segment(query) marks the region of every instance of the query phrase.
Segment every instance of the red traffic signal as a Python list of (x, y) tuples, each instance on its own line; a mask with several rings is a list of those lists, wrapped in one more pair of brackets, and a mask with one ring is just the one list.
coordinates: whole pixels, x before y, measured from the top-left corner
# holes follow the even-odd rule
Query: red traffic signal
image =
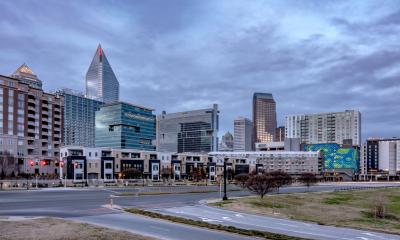
[(30, 166), (34, 166), (35, 162), (32, 160), (30, 160)]
[(60, 161), (60, 166), (63, 167), (64, 167), (64, 161)]
[(44, 160), (41, 161), (42, 166), (46, 166), (46, 161)]

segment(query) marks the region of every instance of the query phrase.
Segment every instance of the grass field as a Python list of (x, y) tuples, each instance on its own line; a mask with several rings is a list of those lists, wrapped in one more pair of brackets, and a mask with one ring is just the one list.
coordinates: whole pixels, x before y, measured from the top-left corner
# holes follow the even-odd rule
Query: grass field
[(154, 238), (146, 237), (130, 233), (129, 232), (116, 230), (105, 228), (83, 223), (78, 223), (59, 219), (45, 218), (40, 219), (30, 220), (11, 221), (0, 220), (0, 239), (5, 240), (23, 240), (27, 239), (38, 240), (83, 240), (81, 239), (90, 240), (105, 240), (109, 239), (118, 240), (149, 240)]
[[(265, 196), (263, 200), (258, 197), (249, 197), (215, 203), (216, 206), (237, 211), (251, 213), (267, 215), (278, 217), (314, 222), (321, 224), (374, 230), (400, 234), (400, 188), (390, 188), (386, 189), (361, 190), (353, 191), (329, 192), (315, 193), (304, 193), (273, 195)], [(384, 218), (375, 217), (376, 206), (380, 201), (385, 207), (386, 213)]]

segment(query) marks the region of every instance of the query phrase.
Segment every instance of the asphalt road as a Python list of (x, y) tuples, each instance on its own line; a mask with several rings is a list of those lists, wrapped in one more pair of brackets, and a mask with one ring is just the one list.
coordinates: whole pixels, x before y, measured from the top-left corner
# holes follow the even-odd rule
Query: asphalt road
[[(111, 196), (132, 191), (134, 189), (122, 189), (118, 188), (110, 189), (64, 189), (25, 190), (0, 192), (0, 216), (47, 216), (64, 218), (87, 222), (157, 237), (163, 239), (240, 239), (244, 237), (222, 232), (217, 232), (144, 217), (105, 208), (104, 205), (109, 204)], [(247, 228), (267, 230), (273, 232), (279, 232), (290, 235), (301, 236), (306, 236), (316, 239), (338, 239), (326, 237), (332, 235), (332, 231), (324, 226), (304, 225), (305, 223), (294, 221), (290, 222), (289, 226), (282, 225), (285, 220), (249, 215), (244, 220), (232, 213), (222, 212), (218, 209), (209, 210), (207, 206), (199, 206), (199, 201), (208, 198), (217, 198), (221, 195), (217, 192), (208, 193), (174, 194), (161, 195), (131, 196), (112, 197), (114, 204), (123, 207), (134, 207), (146, 209), (154, 209), (191, 218), (200, 219), (204, 221), (217, 220), (224, 224), (230, 224)], [(382, 236), (374, 233), (349, 229), (336, 229), (336, 237), (340, 231), (350, 235), (342, 237), (348, 239), (359, 239), (364, 240), (377, 239), (400, 239), (400, 236), (383, 236), (386, 238), (378, 238)], [(292, 187), (280, 189), (281, 193), (312, 191), (330, 191), (359, 186), (352, 184), (348, 186), (342, 185), (330, 185), (314, 186), (309, 189), (302, 187)], [(228, 196), (239, 196), (248, 195), (248, 192), (228, 192)]]
[(291, 220), (274, 218), (270, 217), (247, 214), (239, 213), (222, 209), (201, 205), (197, 205), (193, 206), (186, 206), (163, 209), (152, 209), (155, 211), (166, 214), (179, 216), (191, 219), (196, 219), (205, 221), (211, 223), (232, 226), (247, 229), (253, 229), (301, 237), (313, 239), (319, 239), (334, 240), (338, 239), (343, 240), (355, 239), (368, 240), (396, 240), (400, 239), (400, 236), (375, 232), (327, 226)]

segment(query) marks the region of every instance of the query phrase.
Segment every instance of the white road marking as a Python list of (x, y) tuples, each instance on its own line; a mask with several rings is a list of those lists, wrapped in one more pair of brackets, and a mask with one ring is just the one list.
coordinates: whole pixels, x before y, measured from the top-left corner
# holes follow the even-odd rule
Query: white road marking
[(222, 217), (223, 220), (229, 220), (227, 221), (233, 220), (229, 217)]
[(224, 222), (222, 221), (214, 219), (211, 219), (203, 217), (199, 217), (202, 221), (207, 222)]
[(236, 217), (243, 217), (243, 215), (239, 214), (235, 214)]

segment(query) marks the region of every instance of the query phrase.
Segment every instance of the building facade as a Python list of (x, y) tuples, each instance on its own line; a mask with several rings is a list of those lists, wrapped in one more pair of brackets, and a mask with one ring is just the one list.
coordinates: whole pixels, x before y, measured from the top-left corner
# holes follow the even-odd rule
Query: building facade
[(362, 156), (361, 160), (363, 163), (363, 170), (361, 174), (361, 179), (378, 178), (378, 177), (385, 178), (391, 178), (395, 176), (400, 176), (400, 138), (369, 138), (363, 145), (364, 154)]
[(275, 140), (275, 137), (277, 125), (276, 108), (276, 104), (271, 93), (254, 93), (253, 98), (253, 133), (254, 143), (259, 142), (271, 142)]
[(119, 149), (126, 149), (124, 148), (143, 150), (155, 150), (154, 141), (156, 137), (156, 116), (152, 113), (153, 109), (121, 102), (111, 103), (100, 106), (100, 110), (96, 112), (95, 121), (95, 147), (107, 147)]
[(69, 89), (63, 89), (56, 92), (64, 97), (64, 144), (67, 145), (83, 146), (88, 147), (95, 147), (95, 113), (100, 107), (103, 103), (99, 101), (87, 98), (81, 93), (76, 92)]
[(234, 142), (233, 147), (234, 151), (250, 151), (254, 148), (252, 146), (253, 136), (252, 138), (253, 132), (253, 123), (250, 119), (242, 117), (241, 117), (234, 119)]
[(298, 152), (292, 151), (289, 152), (285, 151), (270, 151), (268, 152), (212, 152), (209, 154), (217, 164), (217, 166), (221, 166), (225, 160), (233, 169), (235, 174), (244, 173), (250, 173), (254, 171), (259, 171), (261, 170), (269, 172), (274, 171), (282, 171), (294, 175), (298, 175), (307, 172), (318, 174), (322, 173), (323, 169), (323, 158), (319, 152), (306, 152), (302, 151)]
[(284, 126), (280, 126), (276, 129), (276, 133), (275, 137), (276, 135), (275, 141), (278, 142), (284, 142), (285, 138), (285, 128)]
[(189, 111), (185, 112), (171, 113), (168, 114), (164, 111), (161, 115), (157, 116), (157, 151), (164, 152), (176, 152), (180, 153), (187, 152), (201, 152), (205, 153), (217, 150), (218, 146), (219, 111), (217, 104), (214, 104), (212, 108)]
[(119, 83), (111, 67), (101, 46), (99, 45), (93, 58), (86, 75), (86, 97), (102, 102), (106, 103), (110, 103), (115, 102), (119, 100)]
[(233, 151), (233, 147), (234, 139), (233, 135), (229, 132), (227, 132), (222, 136), (220, 145), (219, 146), (219, 151)]
[[(208, 165), (209, 159), (208, 154), (196, 153), (173, 153), (148, 151), (133, 149), (94, 148), (90, 148), (79, 146), (66, 146), (61, 148), (61, 160), (65, 163), (63, 167), (60, 166), (60, 172), (62, 176), (75, 182), (83, 182), (94, 183), (98, 180), (106, 181), (113, 181), (116, 179), (145, 179), (155, 181), (159, 181), (163, 178), (176, 180), (189, 179), (193, 177), (195, 171), (202, 169), (206, 175), (205, 177), (212, 181), (216, 180), (215, 169), (215, 164)], [(132, 174), (135, 172), (140, 174)]]
[(28, 66), (24, 64), (12, 75), (15, 77), (0, 76), (0, 132), (1, 156), (14, 159), (14, 168), (6, 167), (8, 175), (12, 171), (15, 175), (18, 173), (25, 173), (42, 175), (45, 174), (56, 175), (58, 170), (59, 149), (62, 143), (63, 115), (63, 97), (56, 94), (45, 93), (41, 88), (42, 83)]
[(340, 144), (346, 144), (356, 146), (361, 146), (361, 112), (354, 110), (347, 110), (343, 112), (297, 115), (290, 115), (285, 117), (285, 138), (300, 138), (302, 143), (307, 144), (335, 143)]

